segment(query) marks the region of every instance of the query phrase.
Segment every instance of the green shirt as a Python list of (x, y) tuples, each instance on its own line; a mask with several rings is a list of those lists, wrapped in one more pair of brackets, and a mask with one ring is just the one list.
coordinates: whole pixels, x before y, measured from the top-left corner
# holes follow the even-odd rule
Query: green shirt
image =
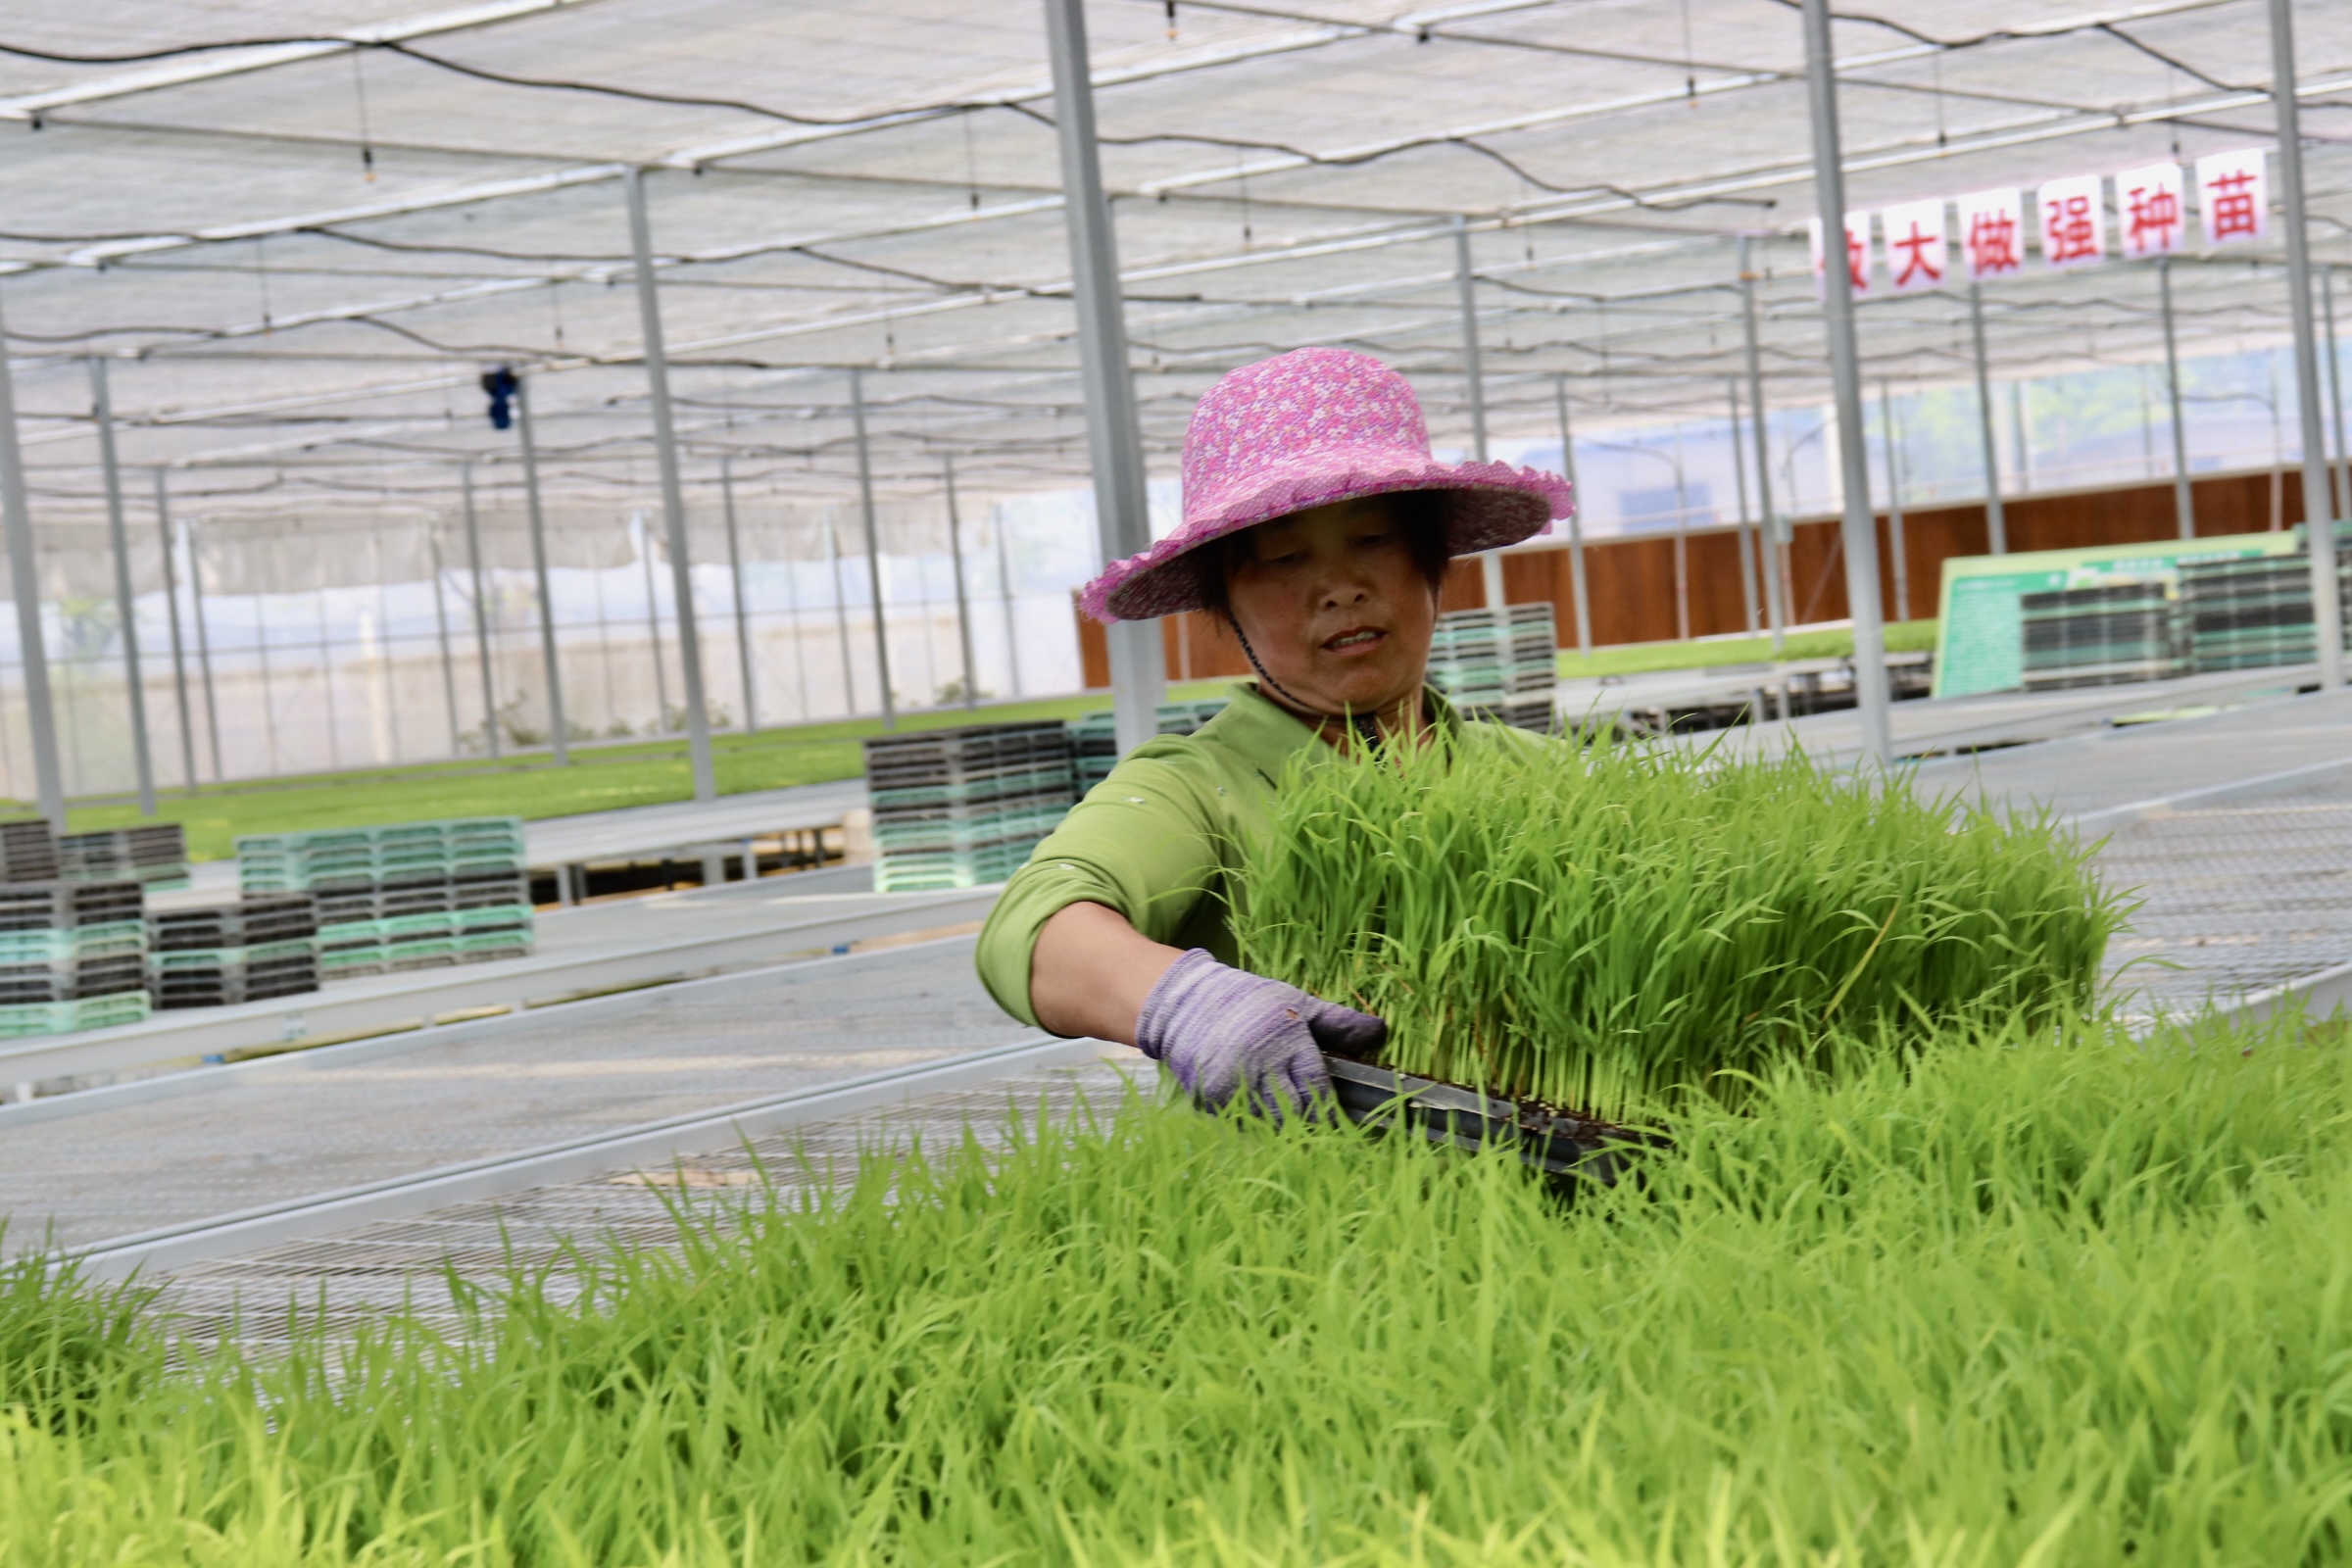
[[(1044, 923), (1064, 907), (1084, 901), (1119, 911), (1143, 936), (1175, 948), (1203, 948), (1221, 962), (1233, 963), (1238, 954), (1227, 921), (1227, 898), (1244, 839), (1269, 827), (1276, 782), (1295, 756), (1311, 745), (1336, 759), (1308, 725), (1243, 683), (1234, 685), (1230, 705), (1191, 736), (1160, 737), (1130, 754), (1070, 813), (1008, 883), (978, 939), (976, 961), (979, 977), (1001, 1006), (1025, 1023), (1038, 1024), (1029, 995), (1033, 949)], [(1456, 722), (1444, 699), (1432, 691), (1428, 698), (1438, 723)]]

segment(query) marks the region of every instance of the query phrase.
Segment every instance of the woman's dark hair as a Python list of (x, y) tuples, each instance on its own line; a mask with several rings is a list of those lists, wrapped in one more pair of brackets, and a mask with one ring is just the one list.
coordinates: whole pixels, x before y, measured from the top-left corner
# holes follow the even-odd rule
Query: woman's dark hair
[[(1450, 497), (1443, 490), (1396, 491), (1378, 496), (1400, 528), (1410, 558), (1434, 593), (1442, 586), (1449, 559), (1446, 519)], [(1254, 559), (1253, 535), (1261, 524), (1215, 539), (1195, 552), (1201, 607), (1221, 619), (1231, 620), (1229, 586), (1235, 568)]]

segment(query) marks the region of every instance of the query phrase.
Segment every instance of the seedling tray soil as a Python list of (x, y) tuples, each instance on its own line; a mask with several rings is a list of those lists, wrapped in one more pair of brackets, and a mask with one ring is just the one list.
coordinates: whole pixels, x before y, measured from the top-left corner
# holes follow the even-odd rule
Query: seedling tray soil
[(1475, 1151), (1494, 1144), (1515, 1149), (1522, 1160), (1554, 1182), (1591, 1181), (1613, 1186), (1640, 1150), (1671, 1148), (1665, 1136), (1557, 1110), (1535, 1102), (1509, 1100), (1326, 1053), (1325, 1058), (1338, 1107), (1353, 1123), (1409, 1130), (1435, 1143)]

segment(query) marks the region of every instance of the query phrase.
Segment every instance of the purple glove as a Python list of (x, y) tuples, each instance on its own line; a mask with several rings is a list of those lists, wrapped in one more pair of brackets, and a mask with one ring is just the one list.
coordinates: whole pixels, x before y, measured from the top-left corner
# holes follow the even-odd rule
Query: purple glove
[(1177, 959), (1151, 990), (1137, 1021), (1137, 1045), (1148, 1055), (1166, 1064), (1188, 1092), (1211, 1108), (1220, 1108), (1246, 1088), (1252, 1109), (1279, 1113), (1284, 1103), (1302, 1104), (1329, 1091), (1329, 1078), (1318, 1046), (1364, 1056), (1385, 1043), (1388, 1027), (1382, 1019), (1317, 999), (1298, 988), (1217, 963), (1206, 952), (1195, 948)]

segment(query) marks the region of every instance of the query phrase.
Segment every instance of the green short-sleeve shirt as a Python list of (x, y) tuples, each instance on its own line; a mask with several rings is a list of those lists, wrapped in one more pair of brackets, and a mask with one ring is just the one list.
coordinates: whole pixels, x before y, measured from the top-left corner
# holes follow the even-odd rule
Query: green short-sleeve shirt
[[(1046, 920), (1073, 903), (1097, 903), (1119, 911), (1143, 936), (1173, 947), (1204, 949), (1220, 961), (1232, 964), (1238, 955), (1227, 922), (1227, 902), (1244, 839), (1269, 828), (1276, 782), (1297, 754), (1311, 746), (1335, 759), (1309, 726), (1245, 684), (1235, 684), (1229, 706), (1192, 735), (1159, 738), (1129, 755), (1070, 813), (1008, 883), (979, 936), (976, 963), (980, 978), (999, 1004), (1025, 1023), (1038, 1023), (1029, 996), (1033, 949)], [(1428, 696), (1437, 721), (1450, 727), (1456, 720), (1442, 697), (1432, 691)]]

